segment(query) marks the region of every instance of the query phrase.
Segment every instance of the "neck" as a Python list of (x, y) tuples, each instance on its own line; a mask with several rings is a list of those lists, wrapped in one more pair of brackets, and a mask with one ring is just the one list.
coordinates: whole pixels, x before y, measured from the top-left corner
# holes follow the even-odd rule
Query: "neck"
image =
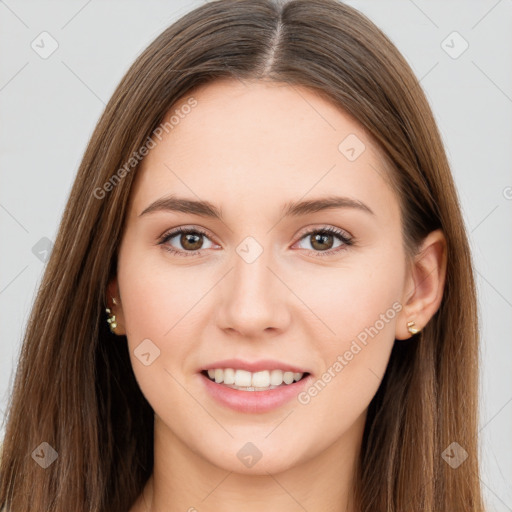
[(154, 464), (153, 473), (144, 490), (145, 512), (211, 512), (215, 511), (234, 512), (242, 509), (247, 512), (260, 512), (263, 507), (266, 512), (294, 512), (298, 510), (344, 512), (356, 512), (354, 501), (354, 483), (366, 415), (364, 413), (341, 438), (311, 458), (304, 455), (300, 462), (292, 461), (281, 470), (274, 472), (260, 469), (260, 474), (237, 472), (237, 468), (221, 468), (190, 449), (155, 415)]

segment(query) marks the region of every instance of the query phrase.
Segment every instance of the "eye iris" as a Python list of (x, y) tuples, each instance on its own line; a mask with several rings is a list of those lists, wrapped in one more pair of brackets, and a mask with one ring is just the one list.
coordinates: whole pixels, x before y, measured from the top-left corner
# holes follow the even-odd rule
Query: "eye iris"
[[(311, 240), (312, 238), (312, 242), (311, 244), (315, 249), (324, 250), (329, 249), (332, 247), (332, 243), (333, 235), (332, 235), (325, 233), (319, 233), (312, 235)], [(316, 246), (317, 242), (318, 242), (325, 245), (327, 243), (325, 239), (329, 238), (331, 242), (328, 247), (321, 247), (323, 246), (318, 247)]]
[[(203, 235), (188, 233), (183, 233), (180, 238), (180, 242), (185, 249), (196, 250), (200, 249), (202, 246), (202, 241), (201, 236)], [(199, 243), (199, 247), (195, 246), (190, 247), (190, 242), (193, 246), (194, 242), (195, 244)]]

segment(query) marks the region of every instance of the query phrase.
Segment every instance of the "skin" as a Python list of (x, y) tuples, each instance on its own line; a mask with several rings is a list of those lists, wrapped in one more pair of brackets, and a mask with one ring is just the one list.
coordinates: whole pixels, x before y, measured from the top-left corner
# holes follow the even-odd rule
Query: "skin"
[[(406, 323), (413, 319), (421, 330), (440, 306), (445, 278), (446, 248), (442, 231), (429, 233), (412, 265), (408, 265), (403, 248), (398, 199), (387, 181), (383, 161), (371, 138), (353, 118), (306, 88), (259, 81), (243, 82), (226, 79), (193, 90), (197, 105), (153, 148), (142, 162), (132, 192), (120, 250), (117, 276), (109, 283), (107, 299), (117, 317), (116, 334), (126, 334), (133, 368), (142, 391), (155, 411), (155, 462), (153, 476), (130, 512), (219, 511), (296, 512), (301, 511), (355, 511), (352, 494), (354, 469), (361, 443), (368, 405), (379, 387), (395, 340), (411, 338)], [(251, 361), (266, 358), (283, 360), (309, 370), (317, 381), (331, 367), (331, 381), (305, 405), (295, 399), (272, 411), (258, 414), (236, 412), (215, 402), (206, 392), (197, 370), (209, 363), (234, 356)], [(287, 201), (319, 198), (334, 193), (364, 202), (375, 215), (351, 208), (330, 209), (297, 217), (282, 218), (281, 207)], [(138, 216), (152, 202), (171, 193), (185, 198), (208, 200), (222, 210), (224, 221), (181, 212), (160, 211)], [(357, 336), (391, 310), (396, 313), (338, 373), (332, 370), (337, 357), (346, 353)], [(185, 247), (179, 235), (165, 242), (180, 252), (199, 250), (194, 256), (171, 254), (157, 243), (161, 235), (178, 226), (202, 228), (209, 234)], [(320, 229), (330, 226), (339, 228), (356, 239), (350, 247), (334, 236), (315, 246), (314, 234), (303, 235), (310, 228)], [(348, 134), (356, 134), (366, 149), (352, 162), (337, 147)], [(263, 253), (249, 265), (235, 249), (249, 235), (263, 247)], [(160, 350), (160, 355), (146, 367), (133, 352), (147, 338)], [(241, 463), (236, 453), (250, 440), (263, 455), (250, 469)]]

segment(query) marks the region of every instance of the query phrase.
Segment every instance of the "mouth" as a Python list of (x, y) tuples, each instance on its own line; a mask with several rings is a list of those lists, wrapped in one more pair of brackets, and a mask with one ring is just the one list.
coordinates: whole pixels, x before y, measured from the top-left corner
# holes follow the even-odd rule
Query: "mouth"
[(313, 384), (313, 375), (308, 368), (277, 359), (249, 360), (238, 358), (231, 358), (210, 363), (206, 366), (198, 368), (197, 372), (206, 395), (219, 405), (241, 413), (267, 413), (280, 408), (298, 398), (304, 389)]
[(311, 374), (308, 372), (297, 372), (285, 371), (278, 369), (255, 372), (251, 372), (244, 370), (230, 368), (202, 370), (200, 373), (211, 382), (223, 387), (245, 392), (261, 392), (291, 387), (295, 387), (296, 384), (306, 379)]

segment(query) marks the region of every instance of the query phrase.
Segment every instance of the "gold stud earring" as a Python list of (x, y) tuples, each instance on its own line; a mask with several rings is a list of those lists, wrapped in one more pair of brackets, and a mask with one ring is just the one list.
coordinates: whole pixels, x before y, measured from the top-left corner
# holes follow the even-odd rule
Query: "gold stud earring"
[[(116, 317), (112, 312), (110, 308), (106, 308), (105, 310), (109, 317), (106, 322), (109, 324), (110, 329), (112, 333), (115, 333), (115, 328), (117, 327), (116, 318)], [(117, 305), (117, 301), (113, 297), (113, 303)]]
[(416, 334), (421, 331), (415, 327), (415, 322), (413, 321), (409, 321), (407, 324), (408, 330), (412, 335)]

